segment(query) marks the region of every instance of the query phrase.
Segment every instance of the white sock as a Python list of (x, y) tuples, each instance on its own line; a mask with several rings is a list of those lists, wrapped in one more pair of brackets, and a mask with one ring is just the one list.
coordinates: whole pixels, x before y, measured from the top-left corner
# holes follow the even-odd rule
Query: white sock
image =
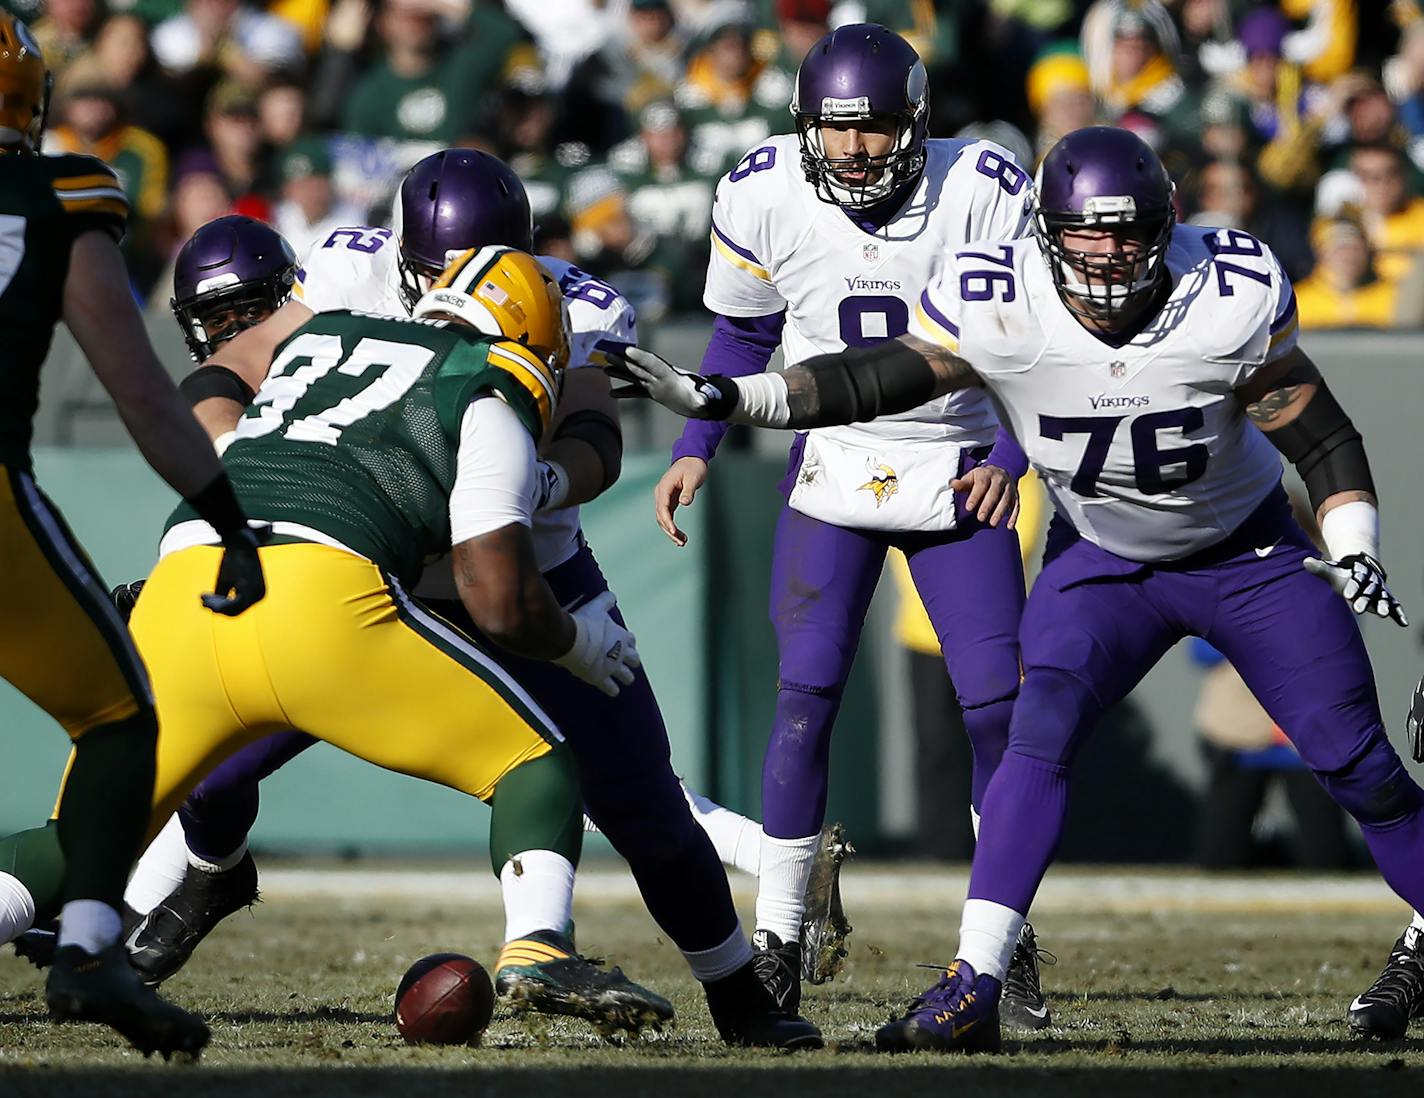
[(1002, 904), (986, 900), (969, 899), (965, 902), (962, 914), (959, 946), (956, 957), (969, 963), (978, 974), (991, 976), (1003, 980), (1026, 917)]
[(566, 933), (572, 921), (572, 904), (575, 870), (569, 860), (555, 852), (544, 850), (532, 850), (513, 855), (502, 868), (500, 878), (506, 917), (505, 941), (511, 941), (538, 930), (551, 930)]
[(1411, 927), (1415, 928), (1422, 933), (1424, 933), (1424, 916), (1417, 912), (1412, 912)]
[(784, 839), (763, 835), (761, 850), (761, 869), (756, 907), (756, 928), (774, 933), (784, 942), (799, 941), (805, 904), (805, 895), (819, 841), (819, 833), (805, 838)]
[(32, 894), (18, 878), (6, 872), (0, 871), (0, 944), (8, 943), (31, 928), (35, 917), (35, 906)]
[(683, 952), (694, 976), (702, 983), (724, 978), (739, 969), (752, 959), (752, 949), (739, 923), (731, 935), (721, 944), (710, 949), (696, 952)]
[(977, 844), (980, 832), (980, 824), (981, 818), (979, 812), (971, 805), (970, 809), (971, 823), (974, 838)]
[(764, 834), (759, 823), (717, 804), (689, 787), (684, 780), (682, 788), (695, 820), (709, 836), (723, 864), (755, 876), (759, 875), (761, 863), (761, 842)]
[(78, 945), (90, 954), (97, 954), (118, 940), (121, 927), (120, 914), (110, 905), (97, 900), (85, 899), (70, 901), (63, 906), (60, 917), (59, 946)]
[(241, 862), (248, 852), (248, 845), (245, 839), (236, 850), (227, 856), (214, 860), (206, 859), (195, 853), (185, 845), (184, 848), (188, 864), (204, 872), (213, 873), (225, 872), (234, 868)]
[(141, 856), (128, 883), (124, 898), (127, 905), (141, 914), (146, 914), (175, 891), (181, 883), (188, 865), (188, 854), (180, 821), (175, 813)]

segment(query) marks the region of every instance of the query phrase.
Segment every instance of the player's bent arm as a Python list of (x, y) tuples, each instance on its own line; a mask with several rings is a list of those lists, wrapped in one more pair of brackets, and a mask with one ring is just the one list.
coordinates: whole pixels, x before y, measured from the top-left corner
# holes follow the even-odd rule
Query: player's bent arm
[(315, 314), (306, 305), (290, 299), (264, 320), (227, 341), (185, 380), (183, 386), (197, 417), (213, 440), (234, 429), (255, 392), (265, 380), (277, 348)]
[(619, 416), (607, 375), (601, 369), (583, 368), (570, 371), (565, 375), (558, 409), (549, 440), (541, 449), (542, 462), (555, 468), (546, 476), (551, 487), (540, 509), (574, 506), (594, 499), (616, 482), (621, 472), (623, 445)]
[(1316, 516), (1324, 529), (1326, 516), (1340, 506), (1357, 501), (1376, 506), (1374, 486), (1362, 437), (1322, 379), (1317, 367), (1302, 350), (1297, 347), (1277, 361), (1262, 368), (1238, 393), (1247, 415), (1297, 469), (1305, 483)]
[(149, 464), (176, 490), (189, 499), (223, 475), (222, 466), (209, 441), (154, 352), (129, 288), (128, 274), (118, 248), (108, 234), (97, 230), (81, 233), (72, 244), (69, 271), (63, 291), (63, 313), (65, 321), (113, 401), (125, 425)]
[(460, 542), (453, 549), (454, 574), (462, 602), (481, 631), (497, 644), (521, 656), (553, 661), (574, 647), (575, 624), (559, 604), (537, 567), (529, 527), (518, 522)]
[(911, 409), (947, 392), (983, 384), (971, 366), (946, 348), (911, 334), (869, 346), (814, 356), (780, 373), (734, 378), (691, 374), (681, 371), (648, 352), (630, 348), (621, 372), (652, 398), (689, 418), (716, 419), (762, 427), (805, 429), (864, 421)]

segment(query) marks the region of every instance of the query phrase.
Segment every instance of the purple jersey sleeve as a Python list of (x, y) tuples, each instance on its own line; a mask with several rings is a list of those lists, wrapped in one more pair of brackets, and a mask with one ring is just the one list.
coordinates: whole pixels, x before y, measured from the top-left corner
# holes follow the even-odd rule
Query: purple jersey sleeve
[(1020, 479), (1027, 473), (1029, 462), (1027, 456), (1013, 437), (1000, 427), (997, 432), (994, 444), (985, 462), (1002, 468), (1016, 481)]
[[(746, 317), (715, 316), (712, 336), (701, 363), (701, 373), (736, 377), (764, 372), (781, 339), (785, 316), (784, 311), (766, 315)], [(672, 450), (672, 461), (691, 456), (710, 462), (730, 425), (720, 421), (689, 420)]]

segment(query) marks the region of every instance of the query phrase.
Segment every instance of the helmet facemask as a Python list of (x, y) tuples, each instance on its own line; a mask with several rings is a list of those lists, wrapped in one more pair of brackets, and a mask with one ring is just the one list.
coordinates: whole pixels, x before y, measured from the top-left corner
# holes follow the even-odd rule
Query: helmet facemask
[[(1035, 237), (1047, 260), (1054, 283), (1064, 304), (1080, 318), (1124, 326), (1152, 301), (1168, 273), (1163, 258), (1170, 243), (1175, 214), (1170, 202), (1163, 210), (1139, 211), (1131, 196), (1106, 196), (1087, 200), (1081, 213), (1051, 212), (1039, 207), (1034, 214)], [(1107, 252), (1088, 252), (1065, 246), (1064, 231), (1081, 228), (1110, 230), (1124, 228), (1140, 246), (1131, 250), (1120, 247)]]
[[(183, 302), (172, 300), (170, 304), (193, 360), (202, 363), (221, 345), (247, 329), (258, 325), (290, 298), (293, 278), (288, 271), (285, 276), (203, 290)], [(225, 315), (230, 318), (220, 327), (216, 322)]]
[[(926, 156), (923, 136), (925, 109), (891, 115), (868, 114), (868, 102), (861, 100), (846, 104), (843, 109), (824, 110), (820, 113), (795, 112), (798, 138), (802, 152), (801, 161), (806, 178), (822, 201), (851, 209), (862, 209), (886, 200), (923, 172)], [(828, 122), (853, 122), (892, 117), (897, 121), (894, 143), (888, 154), (873, 157), (864, 155), (834, 158), (826, 154), (822, 124)], [(848, 182), (838, 177), (846, 171), (866, 172), (865, 182)]]

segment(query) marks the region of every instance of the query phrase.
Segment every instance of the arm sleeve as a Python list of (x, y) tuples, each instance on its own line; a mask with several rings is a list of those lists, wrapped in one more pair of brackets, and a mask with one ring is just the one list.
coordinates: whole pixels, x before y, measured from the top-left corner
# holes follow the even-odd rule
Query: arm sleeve
[(1029, 462), (1027, 456), (1014, 438), (1000, 426), (995, 441), (985, 463), (995, 465), (1005, 470), (1016, 481), (1020, 479), (1027, 473)]
[[(714, 321), (714, 331), (703, 358), (700, 373), (745, 376), (763, 372), (780, 342), (785, 319), (784, 311), (768, 315), (748, 317), (717, 316)], [(731, 424), (721, 421), (689, 420), (672, 450), (672, 461), (691, 456), (710, 462)]]
[(531, 526), (536, 456), (533, 440), (517, 416), (501, 399), (490, 397), (473, 400), (461, 420), (455, 480), (450, 494), (449, 509), (452, 546), (513, 524)]
[(711, 249), (703, 297), (707, 309), (724, 316), (762, 316), (785, 311), (786, 303), (775, 287), (768, 265), (769, 253), (766, 224), (775, 211), (764, 202), (758, 202), (760, 184), (754, 176), (734, 182), (725, 175), (718, 186), (712, 212)]

